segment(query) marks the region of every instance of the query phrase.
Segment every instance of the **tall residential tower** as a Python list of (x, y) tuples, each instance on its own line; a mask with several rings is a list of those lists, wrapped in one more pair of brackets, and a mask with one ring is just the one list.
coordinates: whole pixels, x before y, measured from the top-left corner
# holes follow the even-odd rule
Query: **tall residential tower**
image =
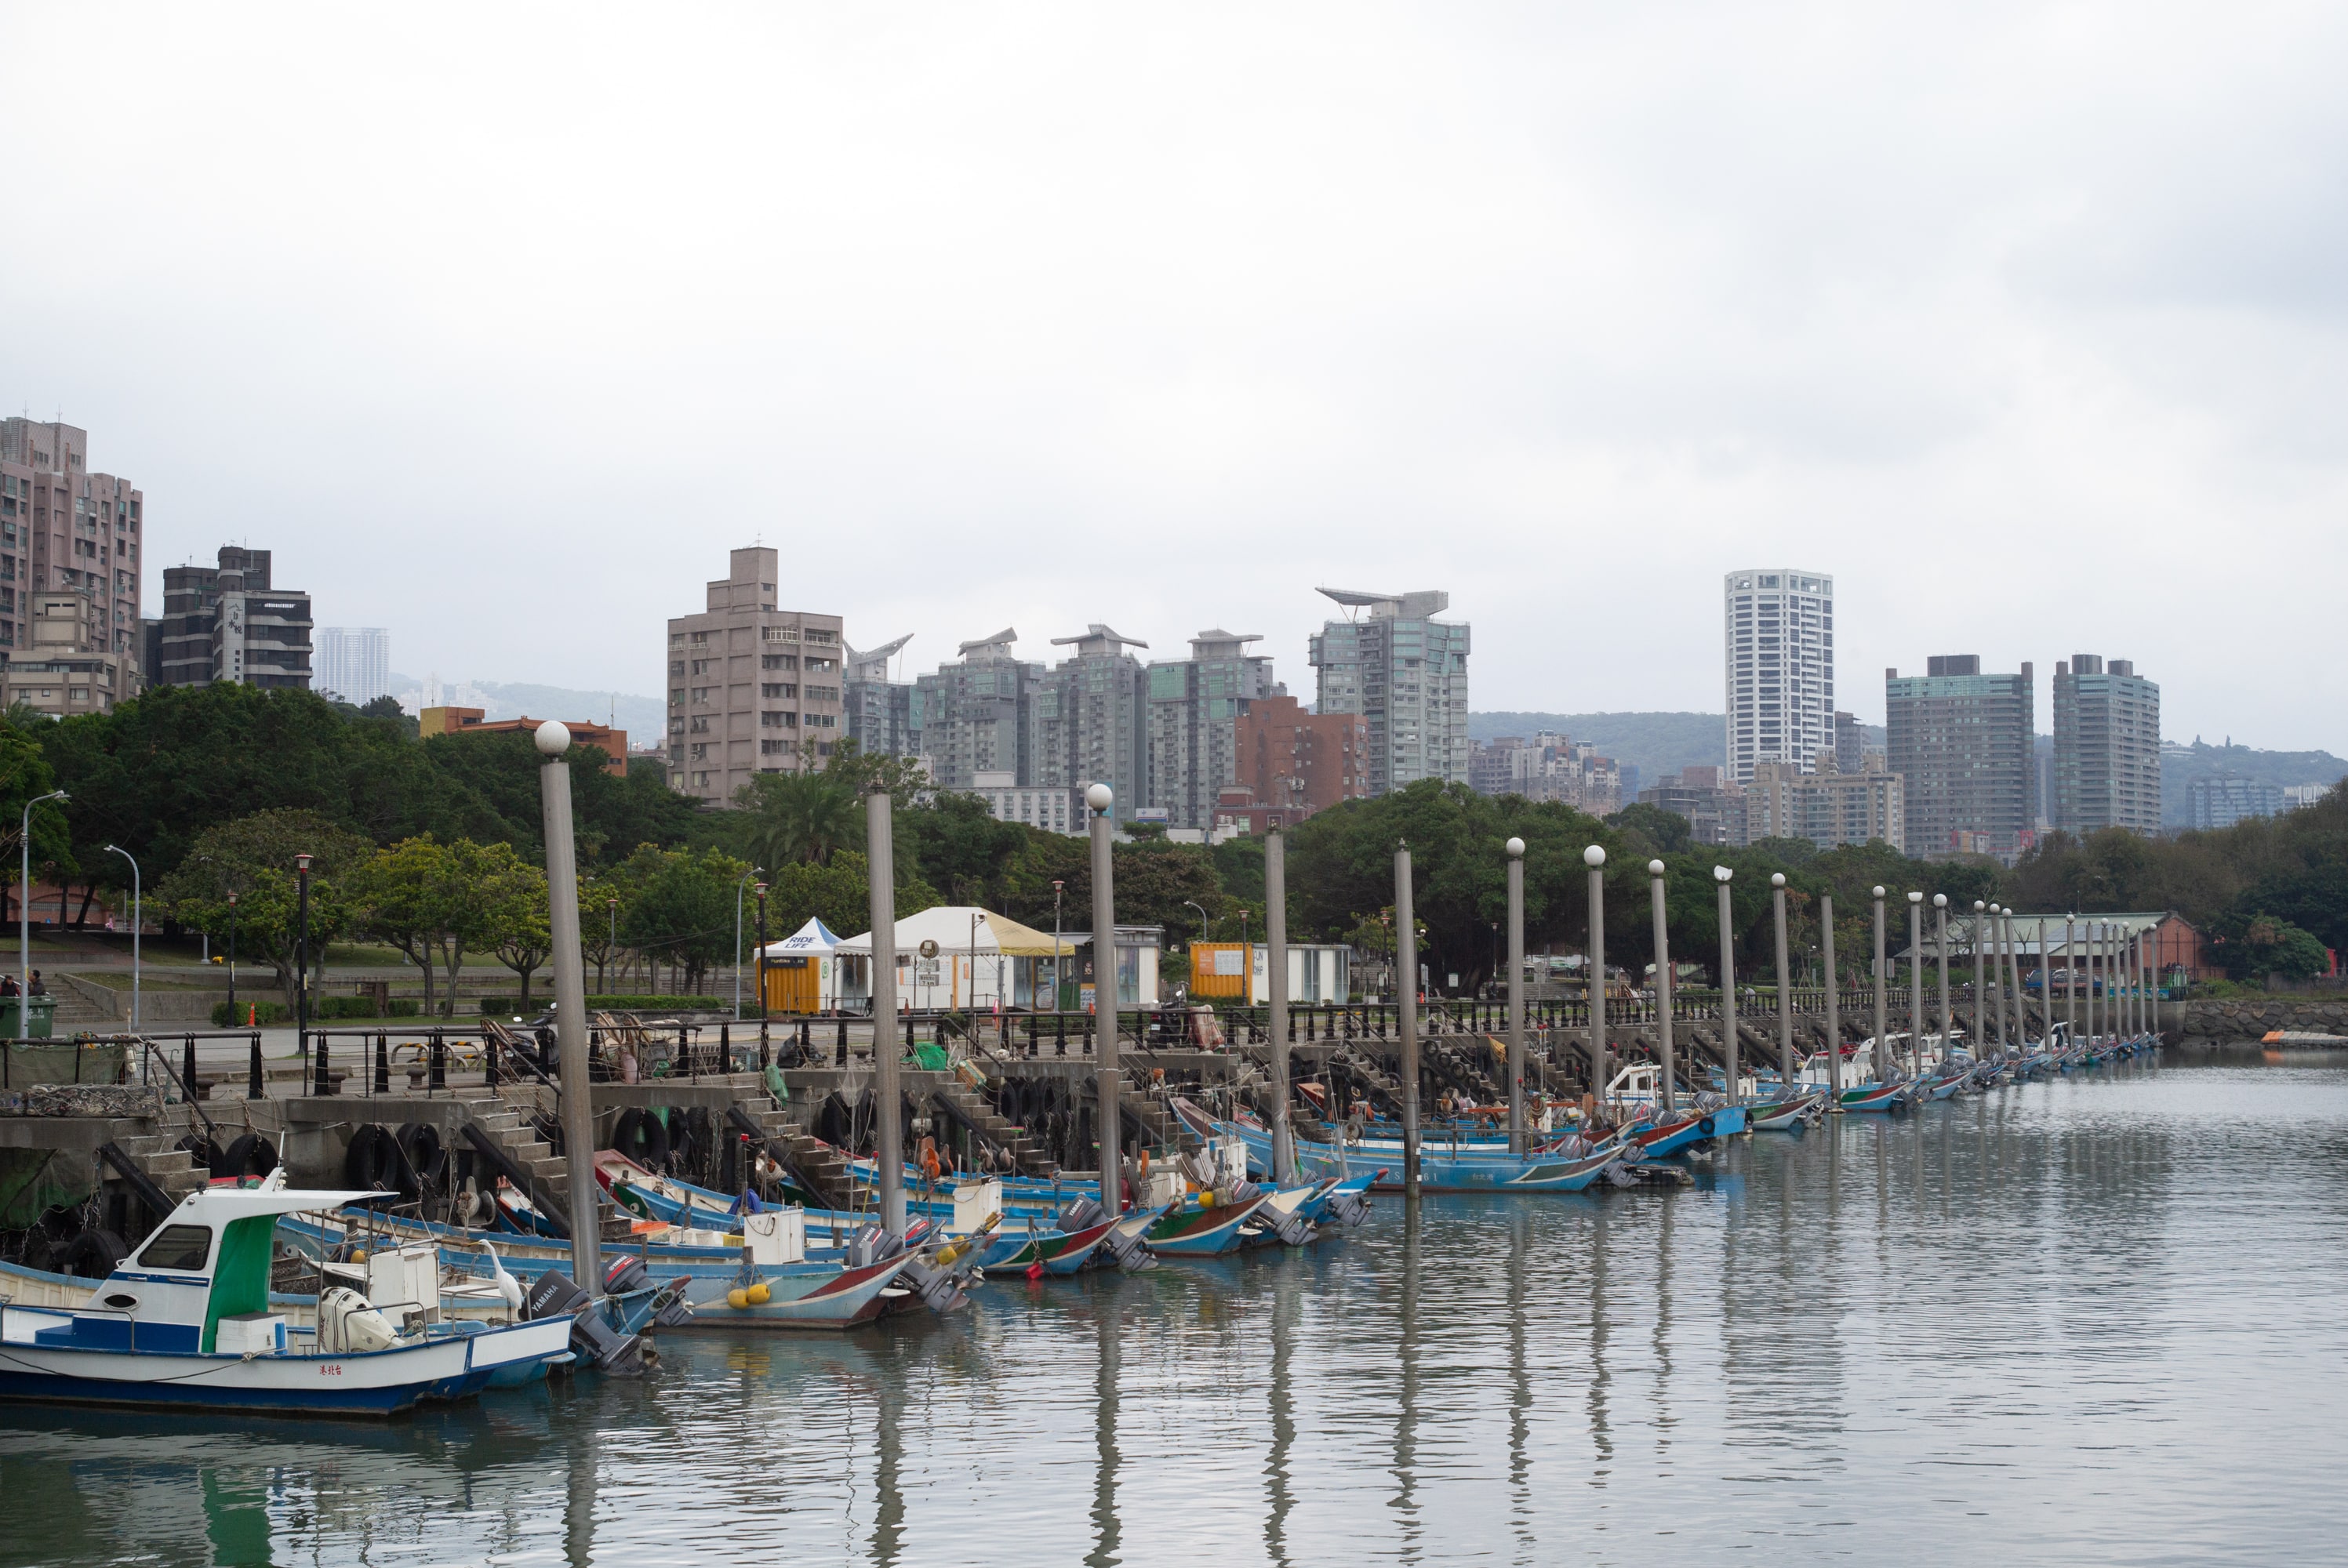
[(728, 578), (707, 582), (705, 611), (669, 620), (666, 651), (669, 784), (709, 804), (726, 805), (757, 774), (819, 769), (842, 737), (843, 623), (839, 616), (780, 610), (776, 607), (778, 552), (770, 547), (731, 550)]
[(2080, 835), (2116, 825), (2148, 835), (2159, 831), (2162, 807), (2158, 684), (2135, 673), (2132, 661), (2076, 653), (2068, 662), (2058, 662), (2054, 684), (2054, 826)]
[(1469, 784), (1470, 744), (1468, 732), (1469, 626), (1433, 620), (1448, 603), (1447, 592), (1434, 589), (1391, 595), (1323, 588), (1319, 591), (1356, 615), (1329, 622), (1309, 641), (1309, 661), (1318, 672), (1317, 712), (1362, 714), (1368, 723), (1368, 794), (1382, 794), (1424, 779)]
[(1815, 766), (1819, 753), (1836, 746), (1832, 577), (1799, 569), (1756, 569), (1729, 572), (1724, 579), (1725, 695), (1725, 764), (1730, 779), (1740, 784), (1751, 783), (1756, 762), (1787, 762), (1806, 772)]
[(2024, 661), (2017, 674), (1982, 674), (1978, 655), (1931, 656), (1926, 676), (1901, 678), (1894, 668), (1886, 671), (1888, 763), (1891, 772), (1902, 777), (1907, 854), (1926, 859), (1963, 853), (1987, 853), (2011, 863), (2034, 827), (2033, 749), (2034, 700), (2032, 664)]
[[(87, 618), (73, 642), (94, 652), (120, 654), (133, 667), (143, 663), (140, 605), (143, 494), (128, 480), (88, 470), (86, 431), (61, 424), (10, 417), (0, 420), (0, 648), (31, 647), (32, 594), (78, 594)], [(40, 609), (46, 643), (58, 635), (56, 600)]]

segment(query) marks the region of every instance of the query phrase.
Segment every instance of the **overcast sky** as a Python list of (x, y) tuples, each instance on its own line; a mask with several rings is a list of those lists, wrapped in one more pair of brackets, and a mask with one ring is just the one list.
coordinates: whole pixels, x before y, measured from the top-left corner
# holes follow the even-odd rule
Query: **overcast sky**
[(778, 546), (789, 606), (841, 613), (861, 646), (912, 631), (909, 673), (1008, 623), (1031, 658), (1096, 620), (1171, 653), (1201, 627), (1262, 633), (1291, 690), (1311, 699), (1304, 639), (1329, 610), (1314, 587), (1443, 588), (1473, 630), (1476, 708), (1720, 708), (1720, 574), (1782, 563), (1836, 575), (1841, 706), (1879, 722), (1882, 667), (1974, 651), (1995, 670), (2088, 651), (2129, 658), (2163, 685), (2167, 733), (2348, 753), (2348, 452), (2343, 452), (2348, 10), (2337, 5), (1837, 5), (396, 7), (0, 6), (0, 139), (13, 178), (0, 270), (0, 406), (88, 427), (93, 465), (145, 489), (151, 614), (161, 569), (236, 539), (275, 549), (279, 581), (313, 591), (321, 624), (386, 625), (401, 671), (656, 692), (665, 616), (692, 610), (736, 544)]

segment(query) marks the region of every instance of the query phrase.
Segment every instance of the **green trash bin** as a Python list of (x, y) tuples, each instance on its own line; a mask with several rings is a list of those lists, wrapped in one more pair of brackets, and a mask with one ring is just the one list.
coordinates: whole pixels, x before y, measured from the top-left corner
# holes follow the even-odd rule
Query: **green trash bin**
[(0, 998), (0, 1039), (52, 1039), (57, 999), (54, 996), (37, 996), (29, 999), (28, 1019), (29, 1030), (20, 1025), (19, 1006), (27, 999), (16, 997)]

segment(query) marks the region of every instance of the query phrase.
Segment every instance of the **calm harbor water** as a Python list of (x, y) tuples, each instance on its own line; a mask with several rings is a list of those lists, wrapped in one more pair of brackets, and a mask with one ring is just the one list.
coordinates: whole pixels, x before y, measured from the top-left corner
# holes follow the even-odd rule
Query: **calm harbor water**
[(50, 1564), (607, 1564), (826, 1563), (1653, 1563), (1660, 1557), (1767, 1561), (2262, 1563), (2329, 1559), (2348, 1527), (2348, 1061), (2250, 1051), (2181, 1058), (1736, 1146), (1686, 1190), (1527, 1200), (1427, 1199), (1415, 1224), (1388, 1198), (1364, 1229), (1320, 1248), (1078, 1281), (994, 1280), (956, 1320), (826, 1339), (671, 1337), (658, 1375), (643, 1384), (584, 1380), (375, 1429), (0, 1409), (0, 1562)]

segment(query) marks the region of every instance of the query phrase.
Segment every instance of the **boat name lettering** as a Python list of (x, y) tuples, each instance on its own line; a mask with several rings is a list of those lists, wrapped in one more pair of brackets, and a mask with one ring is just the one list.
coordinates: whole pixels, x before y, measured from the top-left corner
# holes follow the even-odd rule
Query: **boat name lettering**
[(338, 1377), (342, 1375), (344, 1369), (340, 1364), (326, 1364), (319, 1367), (319, 1374), (323, 1377)]

